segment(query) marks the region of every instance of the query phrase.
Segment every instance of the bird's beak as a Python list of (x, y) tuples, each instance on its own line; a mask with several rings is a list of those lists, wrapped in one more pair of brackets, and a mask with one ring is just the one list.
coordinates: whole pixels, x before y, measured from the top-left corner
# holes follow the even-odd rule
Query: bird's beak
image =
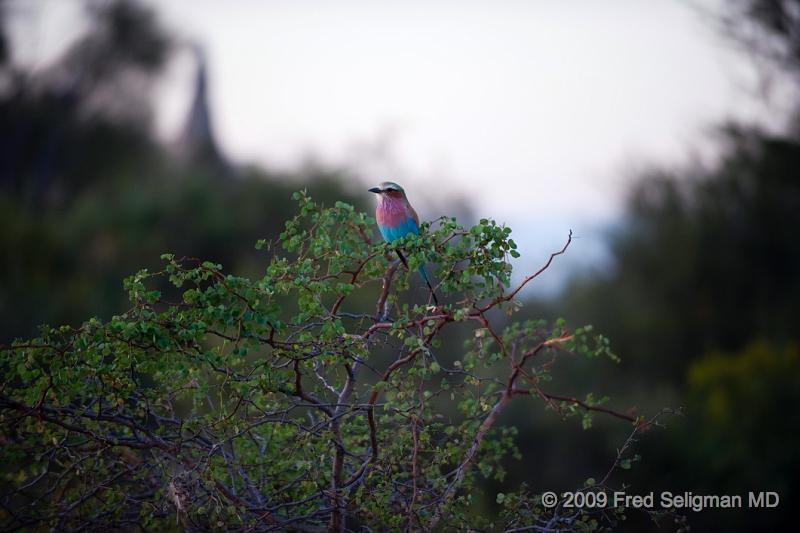
[(369, 191), (370, 192), (378, 194), (382, 192), (382, 190), (378, 187), (372, 187), (374, 188), (370, 188)]

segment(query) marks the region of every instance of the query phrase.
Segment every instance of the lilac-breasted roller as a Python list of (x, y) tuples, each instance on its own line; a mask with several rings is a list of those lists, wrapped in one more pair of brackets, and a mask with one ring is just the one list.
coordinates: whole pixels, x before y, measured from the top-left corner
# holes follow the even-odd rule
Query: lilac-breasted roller
[[(368, 190), (378, 195), (378, 204), (376, 208), (376, 220), (381, 234), (386, 242), (392, 243), (409, 234), (419, 235), (419, 217), (408, 201), (403, 188), (394, 182), (383, 182), (378, 187), (374, 187)], [(424, 265), (419, 267), (419, 271), (429, 288), (434, 301), (438, 306), (438, 301), (425, 269)], [(402, 263), (408, 268), (408, 264), (400, 249), (395, 249)]]

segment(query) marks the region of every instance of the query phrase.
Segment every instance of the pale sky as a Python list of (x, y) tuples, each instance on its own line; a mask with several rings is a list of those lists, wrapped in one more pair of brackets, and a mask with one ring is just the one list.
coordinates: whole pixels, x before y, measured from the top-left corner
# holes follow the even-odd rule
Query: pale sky
[[(714, 152), (709, 129), (727, 116), (771, 124), (779, 120), (755, 95), (756, 78), (752, 64), (721, 38), (697, 7), (714, 4), (676, 0), (428, 1), (386, 1), (148, 0), (177, 35), (202, 43), (208, 57), (212, 109), (220, 144), (232, 160), (290, 169), (311, 155), (320, 161), (355, 168), (369, 183), (390, 179), (400, 182), (429, 218), (441, 214), (425, 207), (426, 200), (454, 189), (470, 200), (477, 216), (491, 216), (512, 225), (523, 250), (525, 269), (542, 261), (548, 250), (559, 247), (571, 227), (579, 237), (573, 259), (586, 268), (603, 262), (602, 228), (618, 216), (631, 169), (653, 162), (675, 164), (694, 154), (707, 157)], [(192, 73), (187, 56), (174, 62), (158, 91), (158, 130), (165, 139), (174, 137), (186, 111)], [(46, 28), (79, 27), (63, 14), (36, 23), (43, 34), (37, 42), (40, 56), (54, 38)], [(50, 14), (66, 9), (52, 0), (40, 2)]]

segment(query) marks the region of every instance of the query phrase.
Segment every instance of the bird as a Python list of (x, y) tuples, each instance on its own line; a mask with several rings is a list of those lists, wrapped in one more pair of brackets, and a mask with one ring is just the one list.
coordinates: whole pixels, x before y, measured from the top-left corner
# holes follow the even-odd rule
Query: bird
[[(376, 187), (370, 188), (369, 192), (376, 193), (378, 200), (376, 211), (376, 218), (379, 230), (384, 240), (389, 243), (393, 243), (409, 234), (419, 235), (419, 218), (416, 212), (410, 204), (402, 187), (394, 182), (386, 181)], [(430, 290), (431, 295), (436, 305), (440, 305), (431, 284), (424, 265), (419, 267), (419, 272)], [(396, 248), (396, 252), (404, 265), (408, 270), (408, 263), (400, 249)]]

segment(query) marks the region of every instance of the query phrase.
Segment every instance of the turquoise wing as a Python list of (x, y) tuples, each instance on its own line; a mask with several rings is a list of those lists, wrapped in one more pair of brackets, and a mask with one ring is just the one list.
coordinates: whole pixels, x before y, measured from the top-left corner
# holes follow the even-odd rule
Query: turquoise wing
[(385, 241), (390, 242), (390, 243), (402, 238), (410, 233), (417, 235), (419, 234), (419, 229), (416, 223), (413, 219), (409, 218), (402, 223), (394, 227), (386, 226), (379, 226), (379, 229)]

